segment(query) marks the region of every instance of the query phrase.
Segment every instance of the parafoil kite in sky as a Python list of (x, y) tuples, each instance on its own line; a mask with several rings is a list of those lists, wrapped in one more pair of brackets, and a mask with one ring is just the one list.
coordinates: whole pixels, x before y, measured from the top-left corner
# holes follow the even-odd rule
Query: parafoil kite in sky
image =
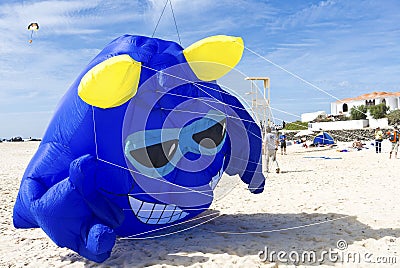
[(213, 200), (213, 190), (224, 172), (230, 175), (238, 174), (253, 194), (263, 192), (265, 178), (262, 173), (260, 129), (236, 97), (221, 88), (215, 81), (231, 70), (240, 61), (243, 51), (243, 42), (241, 38), (228, 36), (212, 36), (199, 41), (184, 49), (174, 42), (140, 36), (125, 35), (116, 39), (104, 48), (81, 73), (62, 99), (51, 121), (39, 147), (24, 173), (14, 208), (13, 217), (14, 226), (18, 228), (42, 228), (57, 245), (69, 248), (92, 261), (101, 262), (110, 256), (117, 235), (125, 237), (151, 231), (187, 220), (208, 209)]
[(32, 39), (33, 33), (34, 31), (38, 31), (39, 29), (39, 24), (35, 22), (34, 23), (30, 23), (27, 28), (27, 29), (31, 31), (31, 35), (30, 38), (29, 43), (32, 43)]

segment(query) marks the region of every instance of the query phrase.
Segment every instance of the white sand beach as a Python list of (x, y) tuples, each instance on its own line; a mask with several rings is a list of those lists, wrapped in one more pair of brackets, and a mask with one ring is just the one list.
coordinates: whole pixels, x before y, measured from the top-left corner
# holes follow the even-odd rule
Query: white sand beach
[[(109, 259), (101, 264), (88, 261), (69, 249), (57, 247), (40, 229), (15, 229), (12, 224), (12, 210), (22, 175), (30, 159), (38, 146), (39, 142), (0, 143), (0, 188), (1, 192), (0, 267), (279, 267), (294, 266), (288, 257), (315, 250), (318, 258), (323, 251), (333, 250), (347, 257), (337, 261), (330, 261), (326, 255), (323, 261), (298, 262), (298, 266), (353, 267), (400, 267), (400, 159), (389, 159), (389, 144), (384, 141), (382, 154), (376, 154), (372, 148), (360, 151), (338, 152), (347, 145), (342, 143), (335, 149), (306, 149), (296, 145), (288, 146), (288, 155), (277, 154), (282, 173), (269, 173), (265, 190), (262, 194), (254, 195), (247, 191), (245, 186), (238, 178), (224, 176), (216, 190), (216, 199), (211, 208), (202, 218), (158, 233), (161, 237), (141, 240), (119, 239)], [(261, 260), (258, 253), (266, 248), (269, 253), (282, 251), (288, 254), (279, 261), (275, 253), (274, 259)], [(394, 264), (377, 264), (377, 262), (397, 262)], [(338, 240), (344, 240), (339, 243), (343, 250), (337, 248)]]

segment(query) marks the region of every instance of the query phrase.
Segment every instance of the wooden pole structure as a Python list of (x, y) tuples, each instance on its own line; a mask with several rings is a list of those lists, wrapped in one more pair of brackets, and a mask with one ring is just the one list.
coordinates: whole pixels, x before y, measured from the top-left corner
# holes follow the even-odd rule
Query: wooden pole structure
[[(266, 100), (266, 101), (265, 105), (263, 100), (262, 104), (263, 117), (264, 122), (269, 126), (271, 125), (271, 121), (270, 104), (270, 78), (268, 77), (248, 77), (244, 79), (246, 80), (250, 80), (252, 84), (254, 80), (255, 81), (263, 81), (263, 90), (264, 100)], [(256, 88), (256, 114), (258, 111), (258, 107), (259, 105), (257, 96), (258, 92)], [(253, 85), (250, 86), (253, 87)], [(268, 116), (265, 115), (268, 114)]]

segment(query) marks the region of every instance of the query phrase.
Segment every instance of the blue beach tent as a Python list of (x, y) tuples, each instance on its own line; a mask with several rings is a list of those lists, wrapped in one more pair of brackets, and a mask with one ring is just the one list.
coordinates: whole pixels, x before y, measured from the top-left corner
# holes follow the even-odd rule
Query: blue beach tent
[(314, 137), (313, 142), (314, 145), (320, 144), (324, 145), (328, 145), (333, 144), (335, 143), (333, 138), (328, 133), (324, 132), (320, 132), (317, 136)]

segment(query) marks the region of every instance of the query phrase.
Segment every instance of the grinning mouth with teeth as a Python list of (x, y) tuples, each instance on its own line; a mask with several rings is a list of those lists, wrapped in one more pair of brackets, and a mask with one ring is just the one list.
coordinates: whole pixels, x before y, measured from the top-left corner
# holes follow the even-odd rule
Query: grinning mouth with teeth
[[(142, 223), (155, 225), (160, 224), (165, 224), (172, 223), (186, 217), (190, 213), (185, 212), (177, 206), (173, 204), (169, 204), (169, 205), (153, 203), (142, 201), (129, 195), (129, 202), (132, 210), (135, 215)], [(220, 171), (212, 178), (209, 184), (212, 189), (214, 190), (218, 183), (222, 175), (223, 171), (223, 166)]]
[(168, 205), (160, 204), (145, 202), (129, 196), (129, 201), (133, 212), (140, 221), (147, 224), (164, 224), (171, 223), (186, 217), (189, 213), (185, 212), (181, 209), (175, 205)]

